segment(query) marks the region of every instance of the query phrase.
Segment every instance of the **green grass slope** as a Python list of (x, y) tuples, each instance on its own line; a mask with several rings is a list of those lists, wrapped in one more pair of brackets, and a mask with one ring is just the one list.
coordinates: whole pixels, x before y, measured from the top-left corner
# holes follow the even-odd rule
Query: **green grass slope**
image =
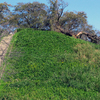
[(6, 68), (3, 76), (1, 81), (0, 82), (0, 100), (53, 100), (99, 100), (100, 98), (100, 49), (100, 45), (98, 45), (78, 39), (73, 38), (60, 33), (49, 31), (43, 31), (28, 29), (24, 29), (19, 31), (13, 36), (13, 37), (12, 41), (6, 56), (5, 59), (4, 66), (6, 63)]

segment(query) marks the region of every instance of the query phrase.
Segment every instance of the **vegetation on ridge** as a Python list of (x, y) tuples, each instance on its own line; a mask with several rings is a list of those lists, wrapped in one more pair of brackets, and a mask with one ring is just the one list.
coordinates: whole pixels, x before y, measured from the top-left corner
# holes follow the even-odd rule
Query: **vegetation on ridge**
[[(4, 3), (0, 3), (0, 35), (2, 31), (3, 34), (8, 34), (16, 29), (21, 28), (31, 28), (39, 30), (49, 30), (63, 33), (70, 36), (74, 35), (74, 36), (80, 32), (85, 32), (89, 34), (91, 35), (89, 36), (87, 40), (86, 38), (86, 34), (85, 36), (84, 34), (82, 39), (85, 39), (87, 41), (93, 42), (95, 43), (99, 43), (100, 39), (99, 35), (100, 33), (100, 31), (96, 30), (95, 30), (93, 26), (88, 24), (87, 17), (86, 13), (83, 11), (76, 11), (72, 12), (66, 11), (64, 12), (65, 9), (68, 5), (69, 4), (63, 1), (65, 0), (47, 0), (49, 1), (49, 5), (48, 5), (41, 3), (37, 2), (29, 3), (18, 3), (14, 6), (5, 2)], [(11, 9), (12, 7), (13, 11)], [(92, 37), (90, 38), (89, 38), (90, 36)], [(94, 40), (95, 38), (95, 42)]]
[(33, 99), (46, 100), (50, 99), (57, 100), (75, 100), (73, 99), (90, 100), (90, 99), (99, 100), (100, 98), (100, 79), (99, 81), (100, 75), (100, 45), (92, 44), (92, 43), (77, 39), (52, 31), (42, 31), (30, 29), (23, 29), (18, 32), (14, 35), (10, 46), (7, 54), (5, 58), (6, 69), (1, 81), (0, 90), (0, 99), (3, 100), (28, 100)]

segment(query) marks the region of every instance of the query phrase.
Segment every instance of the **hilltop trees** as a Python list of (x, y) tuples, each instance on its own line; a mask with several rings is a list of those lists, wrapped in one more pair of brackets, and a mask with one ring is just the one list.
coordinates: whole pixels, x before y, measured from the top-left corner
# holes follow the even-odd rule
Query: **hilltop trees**
[(8, 7), (8, 5), (5, 1), (5, 3), (0, 3), (0, 25), (2, 25), (3, 26), (6, 21), (7, 23), (8, 16), (10, 11)]
[(11, 23), (14, 23), (12, 22), (16, 23), (16, 26), (19, 27), (24, 28), (22, 27), (34, 28), (38, 28), (36, 29), (41, 28), (42, 28), (44, 24), (44, 21), (46, 17), (47, 11), (46, 13), (47, 6), (45, 4), (41, 4), (37, 2), (32, 2), (34, 3), (25, 3), (27, 4), (22, 3), (18, 3), (15, 7), (14, 11), (10, 20)]
[(50, 27), (50, 29), (55, 31), (57, 26), (59, 26), (60, 22), (60, 18), (62, 17), (64, 10), (68, 5), (67, 3), (66, 3), (62, 0), (49, 0), (50, 5), (49, 10), (48, 19)]
[[(93, 26), (89, 25), (88, 26), (87, 20), (87, 16), (85, 12), (67, 12), (69, 11), (64, 12), (64, 10), (68, 5), (68, 3), (66, 3), (62, 0), (48, 0), (50, 5), (48, 6), (42, 3), (37, 2), (29, 3), (18, 3), (17, 5), (13, 6), (9, 4), (5, 3), (1, 3), (0, 6), (0, 28), (4, 30), (7, 29), (7, 31), (10, 31), (19, 28), (32, 28), (37, 29), (50, 30), (60, 32), (70, 36), (72, 36), (72, 34), (76, 34), (81, 31), (83, 31), (87, 33), (89, 33), (93, 35), (100, 33), (99, 31), (93, 29)], [(9, 7), (14, 7), (14, 10), (12, 11), (11, 12)]]
[(87, 22), (87, 18), (86, 20), (87, 17), (85, 13), (83, 12), (65, 12), (61, 18), (60, 25), (63, 29), (65, 29), (68, 33), (72, 32), (76, 33), (82, 30), (82, 26), (83, 28), (84, 26)]
[(10, 27), (9, 21), (11, 12), (10, 11), (9, 7), (12, 7), (12, 5), (8, 4), (5, 2), (4, 3), (0, 3), (0, 36), (4, 36), (4, 35), (8, 34), (8, 29), (9, 31)]

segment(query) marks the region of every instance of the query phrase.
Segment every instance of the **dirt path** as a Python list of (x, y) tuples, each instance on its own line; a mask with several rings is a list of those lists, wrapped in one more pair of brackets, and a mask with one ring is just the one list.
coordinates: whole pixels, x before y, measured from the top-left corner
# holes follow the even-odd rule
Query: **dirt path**
[[(0, 45), (0, 67), (1, 67), (2, 63), (3, 63), (3, 59), (6, 53), (8, 48), (13, 35), (13, 34), (10, 35), (5, 37), (1, 40)], [(0, 70), (0, 80), (2, 76), (5, 68), (5, 66), (3, 66), (2, 71), (1, 68), (0, 68), (1, 71)]]

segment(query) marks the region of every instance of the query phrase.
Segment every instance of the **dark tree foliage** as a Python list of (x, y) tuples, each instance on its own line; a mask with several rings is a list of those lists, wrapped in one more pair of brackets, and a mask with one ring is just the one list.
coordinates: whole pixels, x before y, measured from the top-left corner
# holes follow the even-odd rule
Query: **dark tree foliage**
[(0, 38), (1, 38), (9, 33), (9, 31), (11, 28), (9, 21), (11, 12), (10, 13), (10, 8), (8, 8), (13, 6), (9, 4), (8, 5), (5, 1), (4, 3), (0, 3)]
[(87, 22), (87, 18), (86, 20), (87, 17), (85, 13), (83, 12), (74, 12), (76, 13), (72, 12), (65, 12), (62, 17), (60, 23), (61, 27), (65, 29), (66, 31), (70, 33), (71, 32), (76, 33), (82, 30), (82, 28)]
[(45, 4), (41, 4), (37, 2), (32, 2), (34, 3), (29, 3), (23, 4), (25, 3), (19, 3), (16, 5), (11, 19), (10, 22), (13, 23), (13, 22), (17, 24), (15, 25), (21, 28), (25, 27), (32, 28), (38, 28), (36, 29), (44, 27), (44, 21), (46, 18), (47, 10), (46, 12), (47, 6)]
[[(6, 28), (9, 32), (11, 31), (20, 28), (30, 28), (46, 30), (50, 30), (60, 32), (67, 35), (71, 36), (75, 36), (80, 32), (85, 32), (89, 34), (90, 35), (82, 35), (82, 39), (88, 40), (87, 39), (88, 36), (92, 37), (91, 38), (92, 40), (90, 41), (95, 41), (92, 38), (95, 38), (95, 40), (97, 39), (100, 34), (100, 31), (96, 30), (94, 30), (93, 26), (88, 24), (87, 21), (87, 16), (85, 12), (64, 12), (65, 9), (68, 5), (68, 3), (66, 3), (62, 0), (48, 0), (50, 5), (48, 6), (42, 3), (37, 2), (29, 3), (18, 3), (17, 5), (13, 6), (9, 4), (5, 3), (0, 3), (0, 26), (1, 32), (5, 30)], [(14, 7), (14, 10), (12, 11), (10, 11), (9, 7)], [(96, 34), (96, 38), (95, 37)]]
[(49, 0), (50, 5), (49, 9), (49, 13), (47, 17), (48, 19), (47, 20), (49, 21), (47, 21), (50, 28), (50, 30), (57, 31), (57, 26), (59, 26), (61, 17), (62, 17), (64, 10), (68, 5), (68, 4), (63, 1), (63, 0)]

